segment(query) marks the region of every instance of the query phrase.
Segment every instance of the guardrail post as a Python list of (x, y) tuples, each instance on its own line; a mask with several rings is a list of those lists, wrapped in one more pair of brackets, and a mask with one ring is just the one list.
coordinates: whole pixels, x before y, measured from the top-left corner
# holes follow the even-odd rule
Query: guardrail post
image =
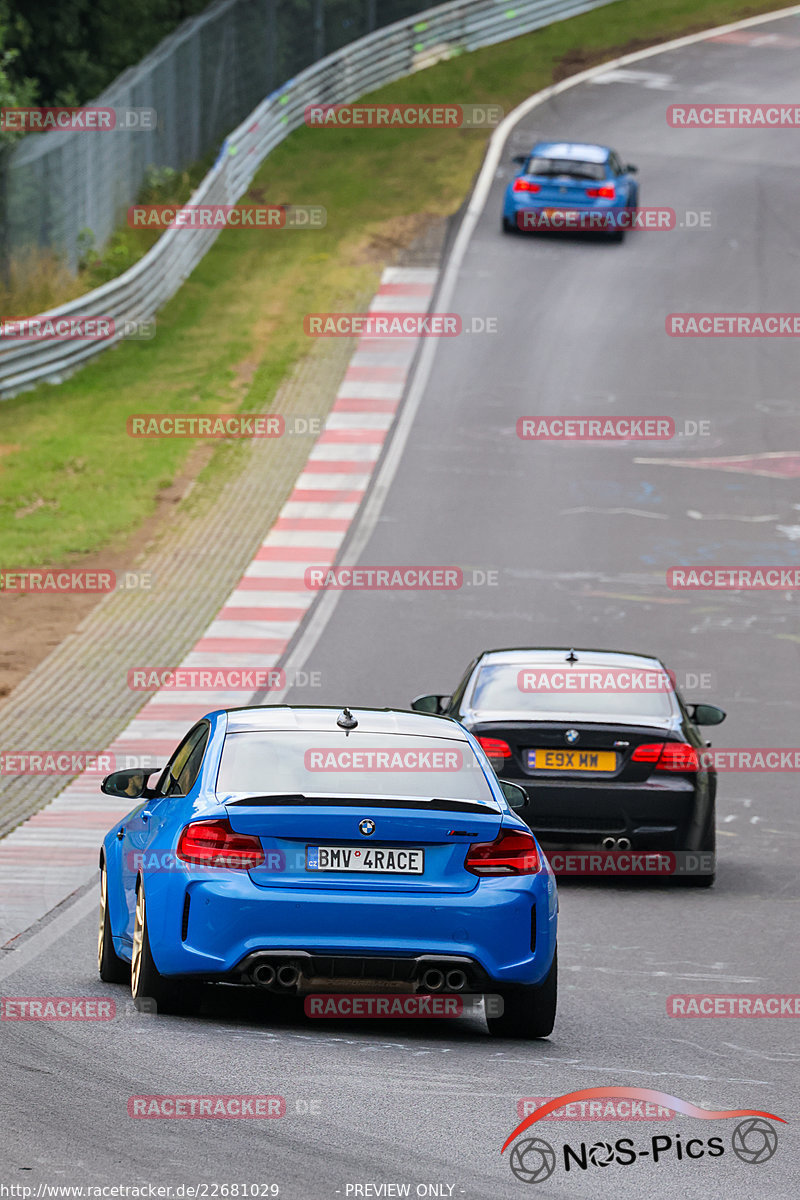
[(8, 206), (7, 202), (9, 161), (11, 153), (11, 146), (6, 143), (0, 143), (0, 283), (5, 287), (10, 287), (10, 243)]
[(272, 93), (278, 87), (277, 72), (277, 0), (269, 0), (267, 14), (267, 94)]
[(314, 17), (313, 21), (314, 31), (314, 52), (315, 60), (318, 61), (325, 56), (325, 36), (324, 13), (324, 0), (314, 0)]

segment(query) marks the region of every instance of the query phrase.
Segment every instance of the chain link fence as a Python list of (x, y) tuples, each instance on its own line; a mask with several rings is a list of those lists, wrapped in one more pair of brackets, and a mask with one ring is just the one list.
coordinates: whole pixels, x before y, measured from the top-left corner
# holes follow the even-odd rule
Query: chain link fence
[[(194, 192), (189, 204), (235, 204), (245, 193), (258, 168), (271, 151), (304, 122), (305, 106), (349, 102), (386, 84), (446, 58), (524, 34), (547, 24), (615, 2), (611, 0), (520, 0), (509, 10), (506, 0), (451, 0), (447, 3), (375, 31), (314, 62), (271, 93), (225, 138), (215, 163)], [(0, 347), (0, 398), (7, 398), (45, 379), (57, 384), (95, 355), (127, 336), (127, 327), (150, 319), (177, 291), (219, 235), (219, 228), (171, 226), (136, 264), (101, 287), (38, 316), (43, 320), (101, 317), (114, 323), (112, 335), (88, 342), (78, 332), (62, 339), (50, 334), (32, 341), (22, 339)], [(98, 135), (111, 141), (112, 133)]]
[(0, 189), (0, 227), (6, 257), (32, 247), (49, 248), (61, 254), (73, 272), (78, 264), (82, 243), (88, 240), (101, 248), (124, 217), (127, 207), (135, 201), (151, 168), (169, 168), (180, 171), (215, 151), (226, 136), (258, 103), (311, 64), (372, 31), (417, 13), (426, 6), (418, 0), (219, 0), (200, 15), (186, 21), (143, 60), (120, 76), (91, 106), (141, 112), (155, 110), (155, 127), (28, 134), (0, 162), (5, 178)]

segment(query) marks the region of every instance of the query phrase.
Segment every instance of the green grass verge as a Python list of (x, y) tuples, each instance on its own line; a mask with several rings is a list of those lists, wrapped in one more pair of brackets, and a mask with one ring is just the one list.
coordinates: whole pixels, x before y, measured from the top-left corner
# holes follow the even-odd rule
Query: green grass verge
[[(126, 436), (126, 417), (141, 412), (258, 411), (270, 403), (287, 371), (310, 350), (301, 322), (308, 311), (346, 310), (377, 281), (385, 244), (407, 236), (418, 214), (445, 215), (458, 208), (479, 166), (486, 141), (485, 132), (460, 130), (303, 130), (293, 133), (265, 162), (250, 192), (251, 201), (323, 204), (328, 209), (328, 227), (313, 232), (226, 231), (158, 319), (157, 335), (152, 342), (128, 343), (106, 353), (61, 386), (45, 385), (0, 404), (0, 565), (25, 566), (64, 563), (121, 542), (153, 512), (158, 492), (171, 484), (194, 443), (188, 440), (137, 441)], [(493, 102), (507, 110), (555, 79), (624, 49), (772, 9), (773, 4), (732, 0), (621, 0), (614, 4), (502, 44), (453, 59), (380, 90), (373, 98), (395, 102)], [(236, 468), (237, 447), (220, 446), (199, 478), (192, 502), (212, 499), (221, 475)], [(125, 231), (113, 243), (121, 264), (131, 261), (145, 248), (148, 235)]]

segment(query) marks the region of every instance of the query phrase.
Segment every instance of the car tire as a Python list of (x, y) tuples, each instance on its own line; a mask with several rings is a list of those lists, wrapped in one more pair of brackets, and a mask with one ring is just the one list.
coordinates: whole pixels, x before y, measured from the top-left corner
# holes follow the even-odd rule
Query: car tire
[(189, 982), (168, 979), (159, 972), (154, 961), (149, 943), (144, 885), (140, 878), (137, 888), (132, 959), (130, 976), (132, 997), (135, 1008), (141, 1012), (180, 1015), (191, 1015), (198, 1011), (202, 998), (202, 988)]
[(503, 216), (502, 221), (502, 231), (505, 233), (511, 233), (516, 232), (517, 226), (507, 218), (508, 217)]
[[(715, 882), (715, 871), (705, 874), (699, 874), (676, 876), (675, 881), (677, 886), (696, 888), (708, 888), (713, 886)], [(716, 825), (715, 812), (711, 811), (710, 826), (698, 850), (689, 852), (716, 854)]]
[(101, 980), (106, 983), (125, 984), (130, 982), (131, 974), (130, 964), (118, 955), (114, 947), (107, 897), (107, 875), (105, 861), (101, 867), (101, 893), (98, 938), (98, 969)]
[(549, 972), (542, 984), (535, 986), (525, 986), (512, 989), (497, 989), (503, 1001), (504, 1009), (502, 1015), (495, 1017), (487, 1017), (489, 1032), (496, 1037), (519, 1039), (536, 1039), (548, 1037), (551, 1033), (555, 1022), (557, 1003), (557, 954), (556, 950)]

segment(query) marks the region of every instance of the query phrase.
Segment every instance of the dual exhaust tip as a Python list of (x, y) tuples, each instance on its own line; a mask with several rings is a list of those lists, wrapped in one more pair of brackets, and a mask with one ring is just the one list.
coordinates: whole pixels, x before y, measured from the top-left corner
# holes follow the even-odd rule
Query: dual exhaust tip
[(259, 986), (267, 988), (276, 986), (281, 989), (288, 990), (294, 988), (300, 979), (300, 972), (297, 967), (289, 964), (282, 965), (276, 970), (270, 963), (262, 962), (255, 967), (252, 972), (252, 980)]
[(445, 972), (438, 968), (429, 968), (423, 974), (420, 981), (422, 988), (429, 992), (437, 992), (445, 989), (449, 992), (461, 992), (466, 986), (468, 981), (465, 972), (459, 969), (453, 969)]
[(632, 846), (631, 840), (628, 837), (616, 838), (608, 836), (602, 840), (602, 847), (606, 850), (630, 850)]

